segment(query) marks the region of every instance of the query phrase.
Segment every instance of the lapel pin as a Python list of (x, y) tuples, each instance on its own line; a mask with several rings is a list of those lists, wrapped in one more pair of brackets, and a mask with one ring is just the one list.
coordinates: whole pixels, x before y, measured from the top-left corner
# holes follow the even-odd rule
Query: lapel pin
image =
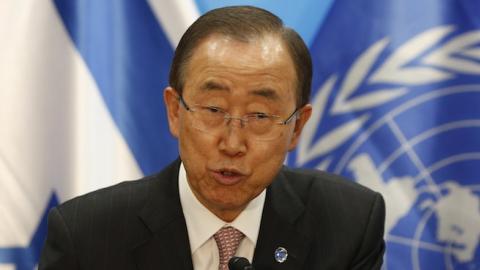
[(274, 257), (275, 259), (278, 263), (282, 263), (285, 262), (288, 256), (288, 253), (286, 249), (282, 247), (278, 247), (275, 251), (274, 253)]

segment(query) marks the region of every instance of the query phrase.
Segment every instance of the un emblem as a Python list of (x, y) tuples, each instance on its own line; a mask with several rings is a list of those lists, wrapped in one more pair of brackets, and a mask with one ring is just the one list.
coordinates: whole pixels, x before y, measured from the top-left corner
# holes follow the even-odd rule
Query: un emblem
[[(388, 260), (408, 260), (393, 263), (397, 265), (403, 265), (407, 269), (479, 269), (480, 265), (473, 260), (480, 255), (478, 244), (480, 233), (480, 185), (478, 181), (480, 177), (480, 121), (478, 113), (473, 110), (469, 112), (468, 108), (476, 108), (480, 99), (480, 85), (473, 85), (436, 90), (412, 100), (394, 109), (367, 129), (363, 136), (359, 137), (346, 152), (336, 171), (342, 174), (352, 173), (357, 181), (382, 193), (386, 201), (387, 209), (386, 226), (388, 249), (385, 265), (389, 265)], [(442, 108), (456, 108), (460, 103), (467, 110), (459, 115), (449, 110), (436, 111), (440, 103)], [(377, 147), (374, 142), (381, 138), (383, 144)], [(436, 115), (437, 119), (430, 119), (430, 115)]]
[[(478, 84), (480, 72), (480, 55), (471, 55), (472, 59), (461, 57), (480, 41), (480, 30), (452, 35), (454, 27), (440, 26), (419, 34), (383, 58), (381, 56), (388, 44), (388, 38), (383, 39), (370, 46), (353, 64), (340, 83), (338, 75), (331, 75), (324, 83), (313, 99), (314, 107), (323, 108), (313, 116), (300, 142), (299, 150), (288, 158), (291, 165), (314, 167), (345, 175), (383, 194), (387, 206), (386, 231), (387, 252), (385, 258), (384, 269), (394, 270), (399, 269), (427, 270), (432, 269), (480, 269), (480, 84)], [(371, 85), (387, 84), (391, 86), (383, 89)], [(413, 62), (429, 65), (415, 66)]]

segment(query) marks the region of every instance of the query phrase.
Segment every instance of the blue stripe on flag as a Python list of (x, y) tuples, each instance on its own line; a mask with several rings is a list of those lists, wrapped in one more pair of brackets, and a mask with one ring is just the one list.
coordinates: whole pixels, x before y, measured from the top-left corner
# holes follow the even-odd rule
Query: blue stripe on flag
[(34, 234), (30, 243), (27, 247), (22, 247), (0, 248), (0, 265), (4, 263), (14, 264), (16, 270), (32, 270), (38, 262), (40, 255), (40, 253), (45, 241), (47, 230), (47, 223), (49, 210), (54, 207), (58, 205), (58, 199), (55, 193), (52, 193), (51, 197), (45, 210), (42, 216), (39, 224)]
[(163, 88), (168, 85), (168, 74), (173, 52), (172, 48), (146, 0), (132, 1), (58, 0), (54, 1), (67, 30), (94, 77), (106, 104), (114, 120), (127, 142), (144, 174), (150, 174), (160, 169), (178, 155), (176, 140), (170, 135), (162, 96)]

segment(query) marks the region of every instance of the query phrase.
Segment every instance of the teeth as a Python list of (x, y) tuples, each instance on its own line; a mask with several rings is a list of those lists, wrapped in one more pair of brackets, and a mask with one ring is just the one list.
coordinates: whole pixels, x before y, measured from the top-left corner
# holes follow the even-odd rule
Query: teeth
[(222, 175), (229, 176), (235, 175), (233, 173), (225, 171), (224, 172), (223, 170)]

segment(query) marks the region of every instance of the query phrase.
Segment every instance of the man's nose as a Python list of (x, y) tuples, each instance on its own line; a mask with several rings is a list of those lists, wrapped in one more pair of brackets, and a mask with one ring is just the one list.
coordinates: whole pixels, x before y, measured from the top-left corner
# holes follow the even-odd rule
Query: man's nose
[(219, 145), (220, 151), (221, 151), (229, 156), (236, 156), (241, 155), (245, 153), (247, 149), (246, 133), (244, 121), (240, 118), (232, 118), (227, 121), (226, 125), (225, 130), (222, 134)]

